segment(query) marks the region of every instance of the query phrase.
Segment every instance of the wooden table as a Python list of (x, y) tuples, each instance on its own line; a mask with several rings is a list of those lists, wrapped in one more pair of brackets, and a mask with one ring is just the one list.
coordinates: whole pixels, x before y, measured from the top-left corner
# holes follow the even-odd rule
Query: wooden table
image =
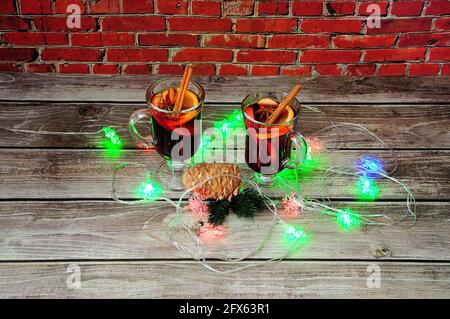
[[(230, 298), (253, 297), (259, 298), (338, 297), (450, 297), (450, 78), (287, 78), (268, 77), (262, 78), (227, 77), (199, 78), (207, 93), (203, 126), (207, 127), (238, 106), (243, 97), (251, 91), (264, 89), (287, 90), (299, 80), (303, 85), (302, 102), (325, 112), (333, 121), (359, 123), (373, 131), (396, 150), (399, 167), (393, 176), (406, 183), (415, 194), (417, 201), (417, 224), (414, 228), (370, 227), (348, 233), (341, 233), (335, 223), (313, 214), (304, 217), (304, 223), (313, 234), (311, 243), (281, 263), (248, 269), (235, 274), (219, 275), (206, 270), (197, 262), (169, 245), (150, 238), (141, 228), (152, 215), (164, 213), (162, 218), (151, 226), (151, 231), (160, 232), (174, 211), (166, 202), (127, 206), (114, 202), (111, 197), (111, 180), (114, 166), (122, 162), (140, 162), (156, 170), (163, 160), (153, 152), (136, 149), (127, 132), (127, 120), (132, 111), (144, 107), (145, 88), (155, 77), (104, 77), (10, 74), (0, 74), (0, 297), (129, 297)], [(349, 192), (347, 179), (336, 177), (330, 180), (329, 196), (336, 207), (348, 206), (366, 212), (397, 213), (404, 208), (404, 192), (383, 181), (382, 198), (374, 203), (357, 202)], [(241, 257), (257, 246), (263, 232), (272, 222), (268, 213), (259, 215), (252, 223), (230, 217), (229, 227), (234, 230), (213, 257)], [(341, 149), (333, 149), (334, 143), (327, 144), (327, 153), (332, 155), (333, 163), (349, 164), (361, 154), (387, 155), (388, 150), (363, 134), (354, 131), (343, 134), (345, 142), (338, 145)], [(107, 125), (115, 125), (126, 145), (119, 158), (108, 158), (98, 146), (102, 135), (74, 135), (34, 134), (26, 131), (67, 132), (96, 131)], [(142, 180), (142, 171), (130, 169), (122, 172), (119, 188), (123, 198), (132, 199), (131, 189)], [(304, 110), (300, 130), (306, 135), (328, 124), (322, 115)], [(260, 261), (283, 255), (286, 249), (275, 240), (253, 258)], [(367, 287), (368, 265), (377, 264), (381, 271), (381, 288)], [(81, 270), (81, 290), (66, 284), (74, 263)], [(313, 198), (319, 196), (318, 189), (305, 182), (304, 194)], [(231, 269), (237, 265), (212, 259), (211, 264), (222, 269)], [(238, 156), (242, 155), (242, 142), (235, 151)], [(178, 199), (179, 193), (168, 192), (167, 196)]]

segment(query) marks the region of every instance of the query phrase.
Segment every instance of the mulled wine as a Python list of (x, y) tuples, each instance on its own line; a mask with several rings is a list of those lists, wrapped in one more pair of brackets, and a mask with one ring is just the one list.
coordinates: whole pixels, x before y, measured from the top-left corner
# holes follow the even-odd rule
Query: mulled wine
[(187, 91), (180, 113), (175, 114), (171, 112), (164, 112), (169, 109), (166, 105), (170, 105), (171, 101), (167, 104), (161, 102), (164, 97), (169, 98), (170, 93), (166, 90), (154, 95), (151, 100), (151, 104), (158, 107), (150, 110), (153, 130), (153, 136), (155, 143), (155, 148), (159, 154), (168, 159), (172, 159), (173, 155), (184, 160), (191, 158), (195, 153), (199, 146), (201, 130), (200, 124), (201, 114), (201, 108), (190, 109), (195, 107), (199, 103), (199, 99), (195, 93), (191, 91)]
[(292, 140), (290, 135), (293, 125), (293, 121), (296, 116), (296, 112), (293, 107), (287, 106), (283, 112), (273, 124), (269, 125), (265, 123), (278, 105), (279, 101), (269, 98), (262, 98), (257, 102), (250, 105), (244, 109), (245, 116), (244, 118), (247, 129), (246, 139), (245, 158), (247, 165), (254, 171), (266, 175), (272, 175), (277, 173), (284, 169), (291, 156)]

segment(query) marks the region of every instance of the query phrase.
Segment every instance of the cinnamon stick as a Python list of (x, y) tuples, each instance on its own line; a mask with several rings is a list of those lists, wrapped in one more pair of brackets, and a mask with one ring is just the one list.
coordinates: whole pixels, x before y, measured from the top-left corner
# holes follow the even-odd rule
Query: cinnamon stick
[(286, 107), (291, 101), (293, 99), (294, 99), (301, 89), (301, 85), (299, 84), (294, 86), (294, 87), (278, 106), (275, 111), (271, 114), (266, 123), (269, 124), (273, 124), (282, 113)]
[(180, 102), (182, 89), (184, 85), (186, 79), (188, 68), (185, 68), (184, 71), (180, 85), (177, 90), (176, 95), (174, 106), (173, 110), (175, 110), (177, 106)]
[(179, 112), (181, 110), (184, 100), (185, 95), (189, 85), (192, 75), (193, 71), (193, 67), (190, 67), (186, 68), (185, 73), (183, 76), (182, 84), (180, 88), (180, 93), (179, 100), (177, 100), (174, 109), (175, 112)]

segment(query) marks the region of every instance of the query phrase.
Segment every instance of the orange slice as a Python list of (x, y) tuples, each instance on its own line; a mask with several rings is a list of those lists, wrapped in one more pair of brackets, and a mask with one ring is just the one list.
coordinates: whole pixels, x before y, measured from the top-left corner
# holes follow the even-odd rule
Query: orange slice
[(271, 98), (263, 98), (258, 101), (259, 106), (260, 105), (268, 106), (272, 106), (274, 107), (278, 106), (279, 102)]
[[(295, 115), (294, 111), (293, 110), (290, 106), (286, 106), (285, 110), (281, 113), (277, 120), (274, 124), (279, 125), (277, 126), (273, 126), (268, 133), (258, 133), (257, 135), (259, 139), (263, 139), (272, 138), (288, 133), (290, 131), (291, 127), (289, 122), (293, 120)], [(282, 125), (282, 124), (286, 123), (286, 125)]]
[(286, 107), (284, 110), (277, 119), (274, 124), (281, 124), (292, 121), (295, 115), (294, 111), (293, 110), (290, 106), (286, 106)]
[(193, 107), (199, 104), (199, 100), (196, 94), (193, 92), (189, 90), (187, 90), (182, 104), (182, 109), (188, 109)]

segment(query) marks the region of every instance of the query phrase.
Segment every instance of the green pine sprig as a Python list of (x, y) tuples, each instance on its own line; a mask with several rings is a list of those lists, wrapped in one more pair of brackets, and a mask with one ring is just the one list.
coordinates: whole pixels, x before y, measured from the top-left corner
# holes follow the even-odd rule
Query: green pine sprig
[(222, 225), (225, 221), (230, 212), (230, 208), (238, 217), (244, 218), (253, 219), (257, 212), (257, 211), (267, 207), (267, 202), (264, 196), (256, 190), (252, 188), (246, 188), (229, 202), (228, 200), (224, 199), (216, 201), (214, 200), (208, 203), (209, 214), (208, 215), (208, 223), (215, 225)]
[(209, 202), (208, 205), (209, 212), (208, 217), (208, 222), (216, 226), (218, 225), (222, 225), (225, 221), (229, 213), (230, 208), (231, 204), (228, 200), (222, 199), (224, 200), (213, 201)]

